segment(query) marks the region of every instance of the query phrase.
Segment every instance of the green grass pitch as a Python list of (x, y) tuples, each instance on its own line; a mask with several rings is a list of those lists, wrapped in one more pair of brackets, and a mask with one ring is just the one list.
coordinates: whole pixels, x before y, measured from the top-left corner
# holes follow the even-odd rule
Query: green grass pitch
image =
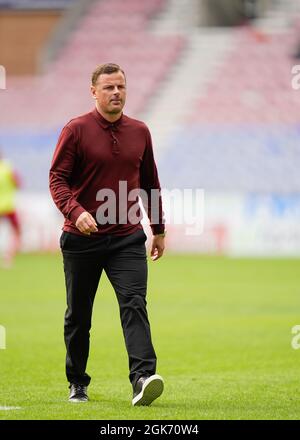
[(20, 255), (11, 271), (0, 269), (0, 325), (5, 326), (7, 334), (6, 349), (0, 350), (0, 406), (20, 407), (9, 411), (0, 410), (0, 419), (159, 419), (300, 419), (300, 350), (291, 349), (292, 327), (300, 323), (300, 280), (299, 259), (233, 259), (168, 254), (158, 262), (149, 261), (148, 309), (154, 345), (158, 356), (158, 373), (165, 378), (165, 390), (162, 396), (149, 407), (131, 407), (132, 392), (128, 377), (128, 364), (115, 295), (104, 275), (95, 300), (90, 356), (87, 370), (93, 379), (89, 388), (90, 402), (78, 405), (67, 403), (68, 390), (64, 372), (63, 318), (65, 309), (65, 295), (63, 273), (60, 255)]

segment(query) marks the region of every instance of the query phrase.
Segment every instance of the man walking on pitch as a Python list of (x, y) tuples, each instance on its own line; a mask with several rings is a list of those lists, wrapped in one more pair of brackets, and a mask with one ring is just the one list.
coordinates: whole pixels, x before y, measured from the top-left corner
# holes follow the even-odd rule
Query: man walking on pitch
[[(64, 335), (67, 352), (66, 359), (66, 373), (70, 386), (69, 402), (84, 402), (88, 400), (87, 391), (91, 378), (86, 371), (89, 349), (89, 340), (93, 302), (103, 269), (105, 271), (117, 295), (124, 337), (129, 359), (130, 378), (133, 388), (132, 405), (148, 405), (161, 395), (164, 386), (162, 377), (156, 374), (156, 355), (152, 344), (150, 328), (146, 309), (147, 263), (145, 246), (146, 236), (140, 223), (140, 213), (137, 207), (137, 193), (142, 191), (144, 206), (149, 217), (153, 234), (151, 256), (154, 261), (163, 255), (165, 230), (160, 192), (160, 186), (154, 159), (150, 132), (144, 123), (126, 116), (122, 113), (126, 97), (126, 81), (125, 74), (119, 65), (109, 63), (98, 66), (92, 75), (91, 91), (96, 105), (93, 111), (73, 119), (63, 128), (56, 147), (50, 171), (50, 189), (54, 202), (66, 218), (60, 242), (63, 256), (67, 295), (67, 309), (65, 315)], [(154, 191), (157, 197), (151, 197)]]

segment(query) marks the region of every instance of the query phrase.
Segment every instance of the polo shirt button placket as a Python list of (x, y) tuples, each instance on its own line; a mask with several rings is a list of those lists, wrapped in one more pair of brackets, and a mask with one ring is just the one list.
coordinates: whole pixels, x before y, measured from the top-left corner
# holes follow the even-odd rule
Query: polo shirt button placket
[(115, 130), (116, 132), (115, 125), (113, 124), (114, 123), (110, 124), (110, 131), (113, 143), (113, 145), (112, 149), (113, 153), (118, 154), (119, 152), (119, 150), (117, 146), (117, 140), (114, 135)]

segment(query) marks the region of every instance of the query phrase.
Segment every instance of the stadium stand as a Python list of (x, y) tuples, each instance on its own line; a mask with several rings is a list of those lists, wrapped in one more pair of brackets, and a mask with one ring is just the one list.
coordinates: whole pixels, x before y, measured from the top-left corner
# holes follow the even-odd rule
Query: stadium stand
[(47, 9), (51, 10), (52, 9), (64, 9), (73, 5), (76, 0), (0, 0), (0, 8), (3, 9), (12, 9), (12, 10), (16, 9), (20, 10)]
[(294, 192), (300, 190), (299, 162), (300, 152), (299, 133), (299, 125), (287, 126), (262, 126), (245, 124), (238, 127), (232, 125), (206, 124), (199, 124), (182, 128), (170, 142), (170, 149), (166, 151), (160, 163), (162, 185), (173, 188), (204, 188), (208, 191), (214, 191), (243, 192), (247, 191), (270, 192)]
[(294, 37), (292, 33), (265, 35), (261, 41), (257, 39), (257, 35), (247, 28), (236, 31), (235, 46), (223, 64), (219, 68), (207, 86), (205, 95), (196, 102), (196, 110), (188, 117), (197, 122), (206, 122), (211, 121), (223, 123), (298, 123), (299, 100), (297, 95), (291, 86), (291, 71), (294, 61), (290, 55)]
[[(202, 187), (208, 190), (245, 191), (298, 191), (300, 187), (300, 178), (296, 168), (299, 161), (299, 101), (297, 92), (291, 88), (291, 68), (294, 62), (291, 56), (294, 39), (292, 32), (262, 34), (246, 26), (231, 30), (230, 46), (223, 61), (215, 66), (201, 94), (194, 93), (194, 101), (189, 103), (184, 117), (173, 129), (160, 162), (162, 184), (169, 187)], [(44, 74), (33, 78), (8, 78), (6, 92), (1, 91), (0, 145), (26, 174), (24, 180), (27, 189), (45, 189), (47, 185), (47, 169), (57, 135), (62, 125), (76, 114), (84, 113), (91, 108), (88, 79), (97, 62), (116, 61), (127, 71), (129, 94), (126, 113), (137, 117), (148, 107), (157, 91), (163, 96), (165, 79), (174, 65), (180, 65), (179, 61), (185, 51), (185, 37), (181, 35), (165, 35), (153, 34), (149, 29), (150, 20), (165, 10), (166, 0), (154, 0), (150, 2), (112, 0), (108, 2), (95, 1), (69, 37), (67, 44), (61, 48), (58, 58), (48, 66)], [(39, 169), (32, 173), (31, 163), (34, 156), (38, 157)], [(197, 57), (205, 63), (204, 53), (193, 53)], [(176, 111), (173, 98), (170, 102)], [(194, 76), (202, 74), (195, 71)], [(175, 91), (184, 94), (184, 90)]]
[(207, 83), (204, 93), (194, 101), (186, 115), (185, 124), (177, 128), (176, 136), (169, 140), (169, 144), (161, 164), (163, 183), (171, 187), (200, 187), (213, 191), (264, 191), (291, 192), (300, 190), (300, 176), (298, 170), (300, 150), (299, 135), (299, 124), (300, 104), (298, 92), (293, 89), (291, 83), (292, 79), (291, 70), (295, 60), (290, 57), (294, 39), (293, 33), (259, 34), (246, 27), (233, 31), (234, 37), (232, 48), (224, 60), (215, 70), (214, 74)]
[[(0, 141), (11, 157), (15, 153), (16, 165), (23, 170), (30, 169), (29, 157), (20, 156), (18, 136), (22, 139), (23, 149), (30, 145), (30, 150), (45, 151), (48, 159), (53, 148), (54, 140), (60, 128), (70, 119), (76, 115), (89, 111), (93, 105), (89, 90), (89, 82), (91, 73), (97, 64), (104, 62), (116, 62), (124, 68), (127, 76), (129, 91), (126, 112), (136, 117), (157, 91), (174, 63), (180, 55), (184, 46), (184, 38), (180, 36), (156, 36), (148, 29), (150, 21), (163, 9), (166, 0), (154, 0), (150, 2), (141, 2), (137, 0), (129, 0), (125, 3), (119, 0), (95, 1), (70, 35), (65, 46), (61, 48), (59, 55), (53, 63), (47, 66), (44, 73), (35, 77), (7, 77), (7, 90), (1, 94)], [(45, 188), (47, 184), (47, 171), (39, 184), (37, 179), (33, 179), (31, 172), (24, 177), (26, 188)], [(50, 161), (42, 161), (44, 165), (40, 174), (47, 170)]]
[[(147, 31), (147, 21), (160, 11), (165, 1), (159, 0), (151, 2), (139, 2), (135, 0), (126, 1), (126, 9), (121, 1), (115, 0), (108, 3), (100, 1), (94, 3), (86, 16), (82, 20), (78, 28), (70, 35), (68, 44), (62, 49), (58, 58), (53, 64), (47, 67), (47, 72), (39, 77), (22, 79), (8, 78), (7, 90), (1, 98), (3, 106), (6, 110), (0, 121), (0, 125), (14, 125), (17, 117), (20, 126), (61, 126), (66, 119), (71, 118), (74, 114), (74, 107), (79, 114), (88, 110), (91, 104), (87, 82), (94, 67), (101, 62), (115, 61), (122, 65), (126, 71), (130, 90), (127, 107), (128, 114), (136, 115), (145, 106), (179, 54), (183, 46), (183, 39), (179, 37), (158, 37)], [(31, 106), (25, 113), (21, 110), (22, 104), (31, 101)], [(142, 81), (135, 80), (142, 75)], [(45, 107), (45, 96), (48, 100)]]
[[(292, 87), (292, 67), (299, 62), (294, 56), (300, 36), (293, 33), (291, 24), (282, 22), (287, 1), (275, 0), (267, 18), (255, 21), (254, 25), (245, 25), (234, 28), (211, 28), (201, 27), (189, 9), (193, 5), (197, 11), (198, 0), (153, 0), (149, 1), (91, 0), (80, 3), (86, 7), (63, 30), (63, 38), (56, 39), (56, 45), (38, 76), (7, 77), (7, 90), (0, 90), (0, 148), (13, 162), (22, 177), (25, 196), (21, 206), (28, 219), (26, 230), (36, 233), (31, 227), (28, 200), (34, 200), (35, 212), (40, 215), (39, 224), (47, 236), (49, 228), (43, 217), (52, 218), (52, 236), (56, 234), (60, 220), (53, 213), (48, 194), (48, 174), (50, 161), (61, 127), (74, 116), (89, 111), (93, 105), (89, 90), (89, 77), (96, 64), (110, 61), (118, 63), (126, 70), (129, 92), (125, 113), (148, 122), (153, 136), (161, 183), (164, 188), (195, 189), (203, 188), (205, 192), (205, 234), (187, 236), (182, 225), (168, 225), (169, 249), (238, 254), (272, 254), (277, 244), (277, 251), (299, 255), (299, 202), (300, 180), (299, 170), (300, 144), (299, 116), (300, 112), (299, 90)], [(39, 249), (38, 241), (32, 246), (33, 239), (27, 238), (26, 249)], [(271, 27), (266, 30), (262, 24), (263, 20)], [(46, 208), (40, 208), (45, 201)]]

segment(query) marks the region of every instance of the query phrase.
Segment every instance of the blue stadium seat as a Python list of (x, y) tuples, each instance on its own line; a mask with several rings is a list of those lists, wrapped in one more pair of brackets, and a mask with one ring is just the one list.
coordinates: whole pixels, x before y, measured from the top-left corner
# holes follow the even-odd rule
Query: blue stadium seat
[(0, 0), (0, 9), (20, 9), (24, 10), (29, 9), (64, 9), (72, 5), (77, 0)]
[(239, 192), (243, 191), (278, 192), (295, 192), (300, 191), (300, 133), (298, 125), (290, 126), (266, 126), (262, 127), (250, 126), (217, 126), (196, 125), (191, 127), (183, 127), (174, 137), (169, 140), (169, 146), (160, 161), (159, 166), (162, 186), (170, 188), (202, 188), (206, 190)]

